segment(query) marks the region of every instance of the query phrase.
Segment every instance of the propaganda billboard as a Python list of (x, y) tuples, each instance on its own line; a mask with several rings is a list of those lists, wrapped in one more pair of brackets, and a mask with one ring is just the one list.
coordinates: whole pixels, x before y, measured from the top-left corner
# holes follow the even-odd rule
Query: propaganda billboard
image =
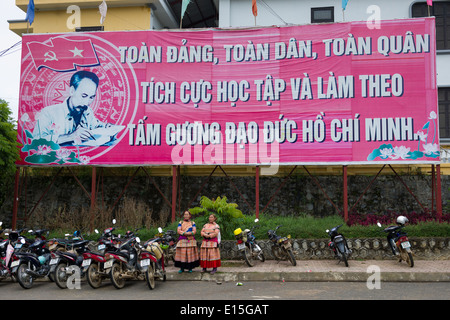
[(381, 21), (379, 29), (368, 28), (365, 22), (258, 28), (104, 32), (23, 35), (18, 130), (18, 140), (21, 144), (21, 157), (17, 165), (200, 165), (223, 164), (230, 165), (305, 164), (439, 163), (439, 141), (436, 72), (435, 18), (412, 19)]

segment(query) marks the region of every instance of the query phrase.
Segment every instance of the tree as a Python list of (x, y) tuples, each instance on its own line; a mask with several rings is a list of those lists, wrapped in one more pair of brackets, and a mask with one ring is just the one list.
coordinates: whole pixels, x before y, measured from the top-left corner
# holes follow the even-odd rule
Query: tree
[(235, 203), (228, 203), (227, 199), (224, 195), (222, 198), (219, 196), (215, 199), (210, 199), (205, 196), (201, 196), (200, 207), (196, 207), (189, 210), (193, 216), (200, 217), (201, 221), (199, 225), (207, 222), (210, 214), (216, 214), (217, 218), (217, 222), (221, 229), (222, 238), (232, 239), (233, 235), (233, 231), (237, 228), (243, 223), (244, 215), (241, 210), (237, 209), (238, 205)]
[(11, 116), (12, 113), (6, 101), (0, 98), (0, 205), (4, 201), (7, 191), (10, 189), (16, 169), (15, 163), (19, 158), (19, 147), (20, 145), (17, 141), (17, 130), (15, 127), (15, 121)]

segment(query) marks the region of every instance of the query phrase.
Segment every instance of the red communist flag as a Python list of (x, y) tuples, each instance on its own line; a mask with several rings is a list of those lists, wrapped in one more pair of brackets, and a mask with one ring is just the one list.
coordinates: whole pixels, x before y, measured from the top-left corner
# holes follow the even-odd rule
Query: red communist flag
[(27, 43), (31, 55), (37, 71), (44, 67), (45, 67), (58, 72), (75, 71), (77, 66), (87, 67), (99, 65), (99, 61), (91, 40), (71, 40), (61, 37), (51, 38), (47, 41), (43, 42), (31, 42)]
[(256, 17), (258, 13), (257, 10), (257, 5), (256, 0), (252, 0), (252, 11), (254, 16)]

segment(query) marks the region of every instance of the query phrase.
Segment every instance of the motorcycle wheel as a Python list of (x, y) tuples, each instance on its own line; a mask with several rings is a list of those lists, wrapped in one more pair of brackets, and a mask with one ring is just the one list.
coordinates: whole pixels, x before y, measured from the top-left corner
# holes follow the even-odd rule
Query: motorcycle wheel
[(290, 249), (287, 250), (288, 259), (294, 267), (295, 265), (296, 267), (296, 260), (292, 250)]
[(245, 249), (241, 252), (243, 252), (243, 256), (246, 263), (249, 267), (253, 267), (254, 265), (253, 257), (252, 252), (252, 248), (251, 250), (250, 245), (246, 244)]
[(66, 289), (67, 287), (67, 281), (68, 277), (66, 272), (65, 270), (68, 266), (69, 265), (65, 263), (61, 263), (59, 264), (58, 264), (53, 274), (54, 279), (57, 286), (62, 289)]
[[(264, 262), (265, 261), (265, 257), (262, 249), (261, 249), (257, 257), (261, 262)], [(258, 246), (261, 248), (259, 245)]]
[(17, 279), (21, 287), (25, 289), (30, 289), (33, 285), (33, 277), (26, 272), (27, 268), (28, 270), (28, 265), (25, 263), (21, 263), (23, 264), (20, 264), (17, 270)]
[(402, 250), (400, 251), (401, 259), (403, 260), (412, 268), (414, 265), (414, 261), (411, 252), (406, 252), (406, 250)]
[(99, 288), (102, 282), (102, 277), (103, 276), (99, 275), (99, 264), (97, 263), (93, 263), (89, 265), (89, 266), (86, 273), (86, 277), (89, 284), (93, 289), (95, 289)]
[(272, 253), (276, 260), (281, 260), (283, 259), (283, 255), (281, 251), (281, 248), (279, 246), (273, 245), (271, 249)]
[(155, 287), (155, 280), (154, 263), (152, 262), (149, 266), (145, 274), (145, 276), (146, 282), (150, 290), (153, 290)]
[(121, 277), (122, 269), (120, 264), (116, 262), (116, 263), (113, 264), (110, 274), (111, 282), (113, 283), (114, 287), (118, 289), (122, 289), (125, 285), (125, 279)]
[(347, 253), (341, 253), (341, 259), (344, 263), (346, 267), (349, 267)]

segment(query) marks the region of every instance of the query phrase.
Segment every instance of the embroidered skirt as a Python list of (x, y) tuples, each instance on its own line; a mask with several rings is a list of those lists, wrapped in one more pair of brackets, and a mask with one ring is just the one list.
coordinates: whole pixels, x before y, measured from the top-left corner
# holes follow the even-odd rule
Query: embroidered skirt
[(203, 268), (217, 268), (221, 266), (220, 253), (219, 246), (218, 248), (218, 243), (213, 241), (206, 241), (204, 240), (201, 245), (200, 250), (200, 266)]
[(174, 262), (175, 267), (178, 267), (182, 269), (186, 269), (190, 270), (194, 268), (199, 266), (199, 255), (196, 240), (181, 239), (177, 244), (175, 255)]

